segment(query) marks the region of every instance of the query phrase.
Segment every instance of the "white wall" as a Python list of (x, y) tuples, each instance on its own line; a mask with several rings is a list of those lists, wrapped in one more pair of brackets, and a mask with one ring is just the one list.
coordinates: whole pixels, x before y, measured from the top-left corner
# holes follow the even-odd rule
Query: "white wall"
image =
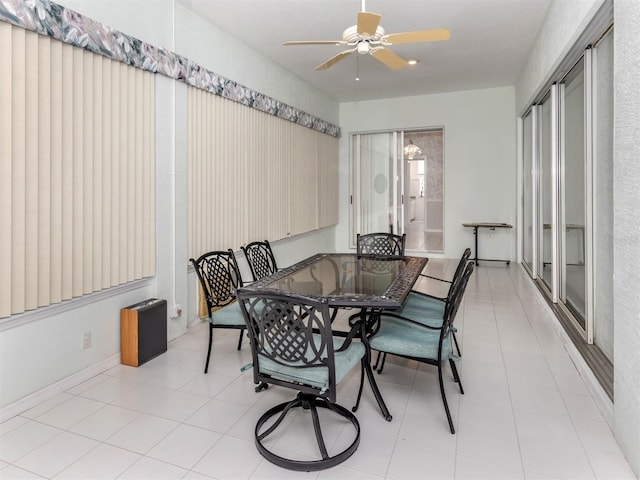
[(516, 108), (519, 115), (531, 103), (543, 85), (565, 57), (605, 0), (554, 0), (550, 4), (546, 19), (538, 34), (536, 43), (522, 72), (516, 85)]
[[(342, 103), (340, 109), (340, 124), (343, 134), (340, 144), (340, 222), (336, 232), (336, 245), (338, 250), (346, 250), (349, 246), (350, 143), (350, 132), (390, 130), (442, 126), (444, 130), (444, 258), (457, 258), (467, 246), (473, 249), (473, 230), (461, 226), (465, 222), (504, 222), (514, 224), (516, 220), (516, 163), (514, 91), (512, 87), (488, 89), (360, 102)], [(506, 230), (482, 231), (479, 248), (481, 257), (515, 259), (515, 230)]]
[(640, 208), (640, 114), (640, 4), (637, 0), (616, 0), (614, 7), (615, 28), (614, 33), (614, 119), (614, 290), (614, 367), (615, 431), (617, 439), (635, 473), (640, 476), (640, 313), (640, 297), (637, 292), (640, 281), (640, 220), (638, 216)]
[[(119, 361), (120, 309), (147, 298), (156, 297), (181, 304), (183, 312), (182, 318), (168, 320), (168, 335), (171, 339), (183, 334), (197, 315), (197, 298), (194, 273), (188, 266), (186, 243), (187, 202), (186, 189), (186, 85), (157, 74), (156, 79), (156, 248), (157, 256), (155, 277), (135, 285), (133, 289), (107, 297), (101, 294), (91, 297), (91, 302), (73, 301), (63, 306), (53, 306), (44, 313), (28, 313), (10, 329), (5, 323), (0, 330), (0, 421), (29, 408), (42, 399)], [(120, 31), (157, 46), (161, 46), (186, 56), (193, 55), (210, 70), (333, 123), (338, 124), (339, 112), (337, 102), (248, 49), (244, 44), (218, 32), (178, 6), (176, 10), (176, 34), (182, 36), (176, 43), (180, 49), (173, 48), (173, 0), (59, 0), (60, 4)], [(286, 266), (319, 251), (335, 252), (334, 231), (332, 227), (274, 243), (275, 254), (281, 266)], [(92, 348), (80, 350), (81, 333), (92, 331)], [(244, 269), (245, 278), (249, 278), (248, 269)], [(229, 57), (222, 52), (234, 52)], [(240, 245), (229, 245), (236, 250)]]
[(281, 67), (274, 64), (258, 53), (193, 13), (181, 5), (176, 4), (176, 45), (174, 51), (217, 73), (255, 90), (337, 125), (339, 120), (337, 101), (316, 89), (306, 82), (288, 72)]
[[(144, 299), (153, 297), (155, 288), (152, 283), (148, 282), (133, 290), (107, 298), (94, 294), (91, 302), (83, 302), (69, 311), (59, 308), (50, 308), (38, 314), (36, 320), (33, 314), (22, 317), (27, 321), (30, 316), (33, 321), (0, 331), (0, 376), (2, 383), (0, 390), (0, 422), (24, 410), (19, 404), (3, 409), (17, 400), (43, 389), (60, 380), (77, 374), (98, 364), (103, 364), (105, 368), (119, 362), (120, 342), (120, 309)], [(92, 332), (92, 348), (81, 350), (81, 332)], [(36, 394), (33, 402), (44, 399)], [(60, 393), (55, 388), (49, 394)], [(26, 409), (34, 405), (24, 403)], [(79, 381), (86, 379), (78, 376)]]

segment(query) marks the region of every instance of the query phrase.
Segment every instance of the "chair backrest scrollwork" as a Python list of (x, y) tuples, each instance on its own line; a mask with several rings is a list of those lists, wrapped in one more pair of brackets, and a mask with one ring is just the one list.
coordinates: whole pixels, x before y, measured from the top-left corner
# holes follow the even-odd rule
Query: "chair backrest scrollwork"
[(242, 279), (233, 250), (229, 249), (228, 251), (213, 251), (204, 254), (197, 259), (190, 259), (198, 276), (206, 301), (210, 317), (213, 309), (225, 306), (235, 301), (237, 289), (242, 286)]
[(274, 255), (268, 240), (252, 242), (241, 247), (243, 251), (251, 272), (254, 281), (256, 281), (277, 272), (278, 268)]
[[(286, 294), (266, 291), (258, 293), (240, 289), (238, 296), (247, 326), (252, 349), (255, 383), (266, 382), (288, 387), (304, 392), (321, 395), (335, 402), (335, 363), (330, 314), (327, 298), (315, 299), (293, 294)], [(302, 369), (317, 368), (327, 369), (327, 384), (322, 387), (307, 384), (302, 380), (305, 376)], [(291, 370), (300, 370), (299, 381), (291, 381)], [(273, 371), (282, 368), (287, 369), (288, 375), (279, 376)], [(264, 368), (266, 359), (270, 367)]]
[(357, 248), (357, 256), (369, 255), (374, 256), (383, 256), (400, 257), (404, 256), (405, 252), (406, 234), (398, 235), (381, 232), (382, 233), (357, 234), (357, 238), (356, 242)]

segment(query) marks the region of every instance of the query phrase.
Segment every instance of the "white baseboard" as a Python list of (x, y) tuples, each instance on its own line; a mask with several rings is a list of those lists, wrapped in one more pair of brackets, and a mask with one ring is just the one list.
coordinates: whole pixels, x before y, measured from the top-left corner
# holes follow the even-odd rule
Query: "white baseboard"
[(207, 319), (203, 319), (196, 315), (191, 317), (190, 317), (187, 322), (186, 328), (188, 329), (208, 322)]
[[(613, 403), (594, 375), (592, 370), (587, 364), (583, 357), (574, 345), (570, 340), (565, 344), (565, 348), (570, 358), (576, 367), (583, 380), (586, 387), (600, 411), (612, 432), (615, 432), (614, 423), (614, 410)], [(560, 326), (558, 321), (559, 328), (564, 332), (564, 329)]]
[(0, 409), (0, 423), (20, 414), (53, 397), (115, 366), (119, 364), (121, 359), (120, 353), (119, 353), (100, 362), (44, 388)]

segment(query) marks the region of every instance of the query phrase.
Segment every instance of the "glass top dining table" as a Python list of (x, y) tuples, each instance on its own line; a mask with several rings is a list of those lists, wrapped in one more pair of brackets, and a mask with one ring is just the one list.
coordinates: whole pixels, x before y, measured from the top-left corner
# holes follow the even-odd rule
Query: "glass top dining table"
[[(361, 330), (361, 338), (367, 345), (364, 369), (377, 402), (385, 419), (390, 422), (392, 418), (378, 387), (370, 363), (371, 359), (366, 334), (367, 319), (378, 310), (385, 309), (399, 309), (429, 260), (422, 257), (385, 257), (339, 253), (322, 253), (311, 257), (246, 286), (241, 289), (245, 291), (284, 293), (293, 293), (315, 298), (326, 298), (330, 307), (335, 307), (334, 314), (341, 308), (355, 308), (361, 310), (357, 315), (365, 321), (365, 329)], [(338, 335), (345, 332), (334, 332)]]
[(322, 253), (313, 256), (244, 287), (245, 290), (288, 292), (319, 298), (327, 298), (330, 306), (373, 309), (396, 309), (401, 307), (404, 300), (428, 262), (428, 258), (418, 257), (385, 257), (340, 253)]

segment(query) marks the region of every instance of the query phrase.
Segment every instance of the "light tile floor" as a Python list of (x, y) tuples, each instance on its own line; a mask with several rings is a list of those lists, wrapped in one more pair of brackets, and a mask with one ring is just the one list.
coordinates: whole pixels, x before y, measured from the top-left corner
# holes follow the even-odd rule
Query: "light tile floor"
[(424, 232), (424, 221), (412, 220), (405, 226), (406, 240), (405, 246), (407, 250), (425, 251), (434, 252), (442, 252), (443, 244), (443, 237), (442, 232)]
[[(460, 370), (466, 395), (460, 395), (447, 369), (447, 389), (457, 434), (449, 434), (434, 368), (391, 357), (378, 383), (393, 415), (393, 422), (384, 422), (367, 385), (358, 415), (362, 430), (360, 447), (343, 465), (317, 473), (300, 473), (283, 470), (261, 458), (253, 442), (253, 428), (258, 417), (271, 406), (293, 396), (293, 392), (276, 387), (254, 394), (251, 370), (240, 371), (251, 359), (247, 342), (239, 353), (235, 348), (237, 332), (216, 331), (210, 373), (202, 374), (208, 335), (206, 324), (196, 326), (186, 335), (171, 342), (167, 353), (138, 368), (117, 366), (9, 420), (0, 425), (0, 478), (113, 479), (288, 479), (301, 478), (336, 479), (516, 479), (538, 480), (554, 478), (589, 479), (636, 479), (605, 422), (519, 266), (493, 265), (476, 268), (456, 321), (463, 354)], [(308, 432), (303, 430), (301, 415), (290, 420), (287, 433), (277, 440), (278, 449), (303, 458), (311, 453)], [(350, 407), (356, 395), (359, 372), (356, 368), (339, 387), (339, 403)], [(334, 449), (349, 442), (349, 428), (331, 424), (326, 437)], [(456, 262), (431, 260), (428, 268), (433, 275), (450, 275)]]

